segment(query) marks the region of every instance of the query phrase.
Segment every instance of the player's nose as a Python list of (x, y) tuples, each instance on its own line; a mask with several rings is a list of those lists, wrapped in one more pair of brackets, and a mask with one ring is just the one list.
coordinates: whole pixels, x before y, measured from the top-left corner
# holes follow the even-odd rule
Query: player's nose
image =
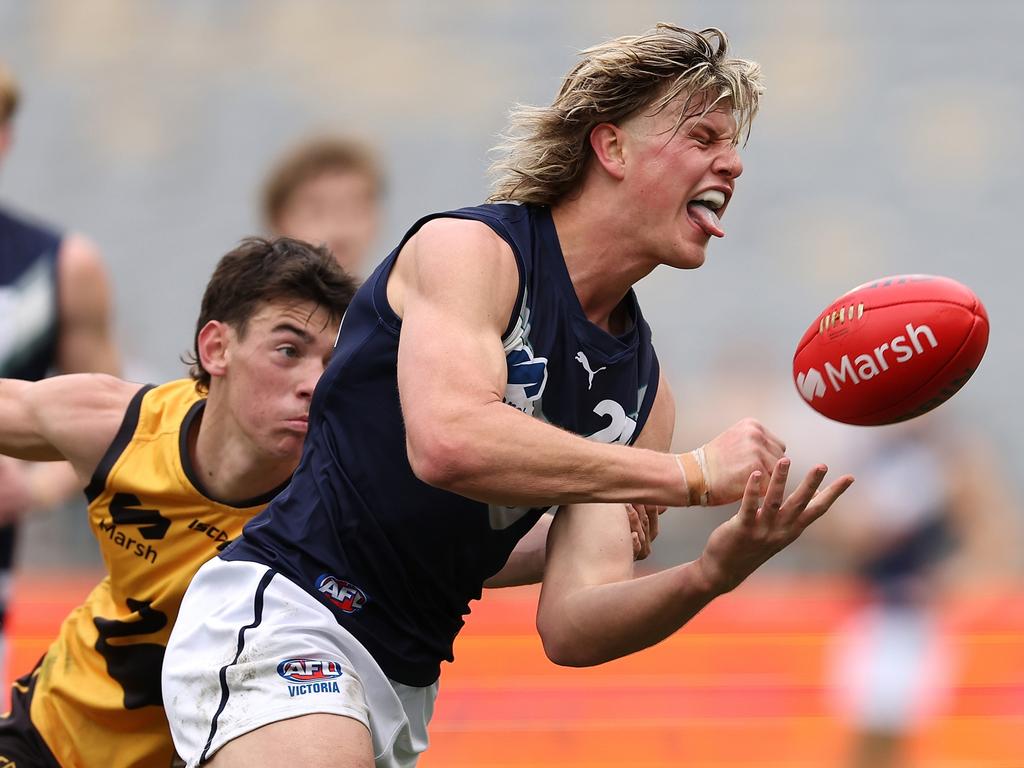
[(303, 367), (302, 373), (297, 382), (296, 394), (301, 398), (310, 398), (320, 377), (324, 371), (326, 366), (322, 360), (312, 359)]
[(717, 155), (713, 164), (712, 169), (715, 173), (734, 179), (739, 177), (743, 171), (743, 164), (737, 147), (730, 145)]

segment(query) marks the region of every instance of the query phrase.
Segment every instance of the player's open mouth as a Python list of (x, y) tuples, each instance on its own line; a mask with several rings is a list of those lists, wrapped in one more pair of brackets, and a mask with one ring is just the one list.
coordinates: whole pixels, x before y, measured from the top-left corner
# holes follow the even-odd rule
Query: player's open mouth
[(716, 212), (724, 208), (726, 201), (726, 194), (720, 190), (710, 189), (702, 192), (688, 202), (687, 209), (690, 219), (709, 236), (722, 238), (725, 233), (721, 226), (720, 218)]

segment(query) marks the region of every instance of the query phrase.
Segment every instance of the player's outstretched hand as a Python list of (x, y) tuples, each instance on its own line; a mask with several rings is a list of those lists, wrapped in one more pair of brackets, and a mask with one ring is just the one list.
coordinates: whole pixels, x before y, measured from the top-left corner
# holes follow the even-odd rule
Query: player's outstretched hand
[(786, 482), (790, 466), (789, 458), (781, 458), (775, 464), (768, 482), (763, 502), (759, 499), (763, 478), (760, 471), (753, 472), (748, 478), (739, 510), (734, 516), (713, 531), (698, 563), (711, 590), (717, 595), (733, 589), (768, 559), (797, 539), (806, 527), (826, 512), (855, 479), (849, 475), (844, 475), (819, 491), (828, 467), (819, 464), (812, 469), (792, 494), (785, 496)]
[(775, 464), (785, 452), (785, 444), (755, 419), (748, 418), (740, 421), (712, 440), (703, 447), (707, 464), (707, 479), (709, 487), (708, 505), (721, 505), (735, 502), (741, 498), (752, 474), (761, 471), (758, 491), (764, 493), (765, 481)]

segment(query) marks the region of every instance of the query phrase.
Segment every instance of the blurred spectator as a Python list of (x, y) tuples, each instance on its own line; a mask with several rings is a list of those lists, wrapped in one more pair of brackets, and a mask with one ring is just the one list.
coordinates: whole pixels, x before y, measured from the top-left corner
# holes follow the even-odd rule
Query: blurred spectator
[[(63, 232), (0, 206), (0, 377), (37, 380), (54, 371), (65, 373), (96, 371), (118, 373), (119, 363), (111, 328), (111, 293), (107, 273), (96, 247), (79, 235)], [(17, 529), (13, 521), (30, 509), (51, 508), (63, 502), (80, 487), (74, 473), (66, 463), (28, 465), (2, 456), (0, 460), (0, 630), (3, 626)], [(0, 63), (0, 163), (13, 143), (13, 119), (19, 105), (19, 90), (13, 76)]]
[(871, 439), (863, 445), (853, 465), (858, 481), (852, 491), (817, 532), (837, 565), (848, 570), (863, 589), (864, 603), (837, 635), (833, 657), (832, 681), (840, 711), (855, 732), (850, 764), (855, 768), (893, 768), (908, 765), (904, 749), (908, 737), (942, 709), (948, 699), (955, 674), (955, 660), (939, 623), (943, 596), (968, 586), (997, 583), (1012, 572), (1014, 553), (1012, 498), (992, 445), (952, 424), (948, 407), (899, 425), (868, 430)]
[(377, 235), (380, 219), (380, 203), (384, 190), (384, 177), (375, 152), (367, 145), (350, 138), (330, 136), (307, 140), (288, 151), (271, 170), (264, 185), (262, 203), (265, 225), (273, 234), (289, 236), (315, 244), (324, 244), (331, 250), (339, 264), (352, 275), (361, 276), (367, 267), (369, 251)]

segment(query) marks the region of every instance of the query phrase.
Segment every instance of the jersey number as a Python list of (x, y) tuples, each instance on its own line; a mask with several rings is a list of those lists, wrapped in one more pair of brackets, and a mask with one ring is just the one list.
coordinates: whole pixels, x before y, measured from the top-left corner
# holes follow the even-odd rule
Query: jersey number
[(599, 442), (628, 444), (636, 428), (636, 421), (628, 416), (621, 405), (614, 400), (606, 399), (597, 404), (593, 410), (597, 415), (609, 417), (610, 421), (607, 426), (589, 436), (589, 439)]

